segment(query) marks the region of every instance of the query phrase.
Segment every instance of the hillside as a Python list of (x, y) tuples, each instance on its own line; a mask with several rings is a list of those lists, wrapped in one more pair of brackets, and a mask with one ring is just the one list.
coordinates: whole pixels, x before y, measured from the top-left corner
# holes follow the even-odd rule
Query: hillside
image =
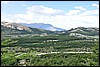
[(62, 33), (59, 34), (64, 35), (76, 35), (74, 36), (78, 35), (82, 35), (93, 36), (99, 36), (99, 28), (93, 27), (87, 27), (89, 28), (81, 27), (76, 27), (78, 28), (73, 28), (67, 31), (65, 31)]
[(99, 28), (91, 27), (86, 28), (84, 27), (77, 27), (77, 28), (69, 30), (68, 32), (71, 33), (77, 33), (85, 35), (94, 36), (99, 35)]
[(53, 34), (54, 32), (46, 30), (34, 28), (29, 27), (16, 23), (5, 22), (1, 22), (1, 33), (4, 34), (41, 34), (42, 33)]

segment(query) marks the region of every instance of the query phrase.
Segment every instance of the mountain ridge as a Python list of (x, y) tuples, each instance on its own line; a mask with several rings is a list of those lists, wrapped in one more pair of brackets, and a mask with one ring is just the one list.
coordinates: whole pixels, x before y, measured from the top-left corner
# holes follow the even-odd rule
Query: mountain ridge
[(38, 23), (33, 23), (29, 24), (25, 23), (19, 23), (21, 24), (29, 27), (42, 29), (53, 31), (64, 31), (66, 30), (61, 28), (55, 27), (50, 24)]
[(22, 25), (18, 23), (13, 23), (5, 22), (1, 22), (1, 33), (5, 33), (6, 35), (6, 33), (11, 34), (12, 33), (13, 34), (17, 33), (15, 34), (26, 34), (24, 33), (29, 34), (27, 33), (33, 34), (37, 34), (46, 33), (51, 34), (49, 33), (54, 33), (54, 32), (42, 29), (34, 28), (29, 27)]
[[(39, 28), (41, 29), (37, 28), (33, 28), (17, 23), (3, 22), (1, 22), (1, 33), (4, 34), (44, 34), (42, 33), (49, 34), (56, 34), (60, 35), (58, 34), (63, 35), (77, 34), (85, 35), (94, 36), (98, 36), (99, 34), (99, 28), (94, 27), (90, 27), (86, 28), (87, 27), (81, 27), (73, 28), (69, 30), (65, 31), (67, 30), (63, 31), (51, 31), (43, 29)], [(49, 26), (49, 25), (48, 24), (48, 26)]]

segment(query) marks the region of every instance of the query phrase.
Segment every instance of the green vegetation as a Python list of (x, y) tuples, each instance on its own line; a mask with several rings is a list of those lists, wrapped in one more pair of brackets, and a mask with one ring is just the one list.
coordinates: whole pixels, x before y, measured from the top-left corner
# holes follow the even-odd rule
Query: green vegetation
[(2, 48), (4, 46), (9, 46), (19, 41), (16, 40), (16, 41), (9, 39), (1, 39), (1, 44)]
[[(40, 36), (36, 35), (38, 36), (33, 36), (31, 35), (33, 34), (24, 36), (18, 35), (20, 37), (12, 37), (13, 36), (17, 36), (15, 35), (11, 35), (11, 37), (7, 37), (6, 38), (6, 35), (4, 39), (2, 35), (1, 44), (1, 66), (99, 66), (99, 43), (98, 39), (94, 40), (92, 37), (92, 39), (88, 39), (80, 38), (72, 36), (64, 35), (59, 35), (55, 36), (57, 35)], [(64, 52), (94, 52), (92, 53), (62, 53)], [(60, 52), (58, 53), (50, 53), (52, 52)], [(45, 54), (42, 54), (43, 53)], [(47, 53), (49, 54), (46, 54)]]

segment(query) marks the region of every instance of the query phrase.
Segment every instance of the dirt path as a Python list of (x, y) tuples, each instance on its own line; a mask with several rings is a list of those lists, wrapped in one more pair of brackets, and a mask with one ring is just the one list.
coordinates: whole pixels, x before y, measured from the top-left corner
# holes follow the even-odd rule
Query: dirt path
[(92, 52), (51, 52), (47, 53), (40, 53), (36, 55), (40, 55), (51, 54), (63, 53), (94, 53)]

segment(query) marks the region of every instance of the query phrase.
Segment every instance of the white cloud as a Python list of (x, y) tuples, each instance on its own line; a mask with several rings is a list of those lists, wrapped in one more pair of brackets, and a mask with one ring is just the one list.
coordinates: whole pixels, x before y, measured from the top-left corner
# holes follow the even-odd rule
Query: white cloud
[(24, 4), (22, 4), (22, 6), (27, 7), (29, 7)]
[[(55, 26), (58, 26), (62, 28), (68, 29), (73, 28), (75, 28), (80, 26), (87, 27), (91, 27), (89, 26), (94, 27), (99, 27), (99, 17), (95, 16), (81, 16), (77, 15), (73, 16), (69, 16), (65, 15), (67, 16), (56, 16), (55, 19), (56, 21), (53, 22), (59, 24), (57, 25), (55, 23)], [(85, 23), (86, 22), (88, 23)]]
[(27, 11), (32, 13), (39, 14), (51, 15), (55, 15), (64, 14), (64, 11), (62, 10), (55, 9), (46, 7), (44, 6), (40, 6), (42, 5), (38, 6), (34, 5), (34, 6), (28, 8)]
[(1, 21), (5, 21), (12, 22), (14, 21), (12, 15), (13, 17), (13, 15), (1, 13)]
[(76, 6), (74, 8), (76, 9), (85, 10), (87, 9), (80, 6)]
[(80, 10), (70, 10), (66, 15), (71, 16), (73, 15), (77, 15), (78, 12), (79, 14)]
[(6, 16), (3, 14), (1, 19), (4, 20), (11, 21), (11, 20), (13, 21), (25, 23), (47, 23), (51, 24), (56, 27), (60, 27), (69, 30), (67, 29), (73, 28), (80, 27), (78, 26), (89, 27), (99, 27), (99, 15), (98, 17), (99, 13), (99, 10), (97, 9), (93, 10), (89, 10), (85, 8), (81, 7), (75, 7), (75, 10), (69, 10), (66, 14), (65, 12), (67, 11), (55, 9), (54, 8), (50, 8), (43, 6), (32, 6), (30, 7), (25, 7), (27, 8), (26, 13), (22, 14), (18, 14), (10, 16), (12, 15), (6, 15)]
[(33, 17), (31, 14), (16, 14), (15, 17), (19, 19), (27, 20), (28, 21), (32, 21)]
[(88, 15), (99, 15), (99, 10), (86, 10), (86, 11), (79, 14), (79, 15), (83, 16)]
[(94, 6), (98, 8), (99, 8), (99, 4), (92, 4), (92, 6)]

